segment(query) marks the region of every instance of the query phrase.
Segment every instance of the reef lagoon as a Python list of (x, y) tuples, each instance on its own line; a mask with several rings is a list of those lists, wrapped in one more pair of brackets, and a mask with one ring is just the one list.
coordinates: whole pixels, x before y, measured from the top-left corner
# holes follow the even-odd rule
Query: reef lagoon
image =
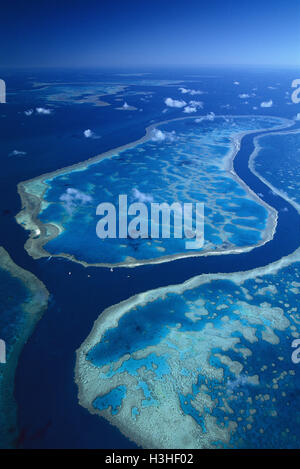
[(79, 402), (91, 412), (103, 416), (141, 447), (151, 448), (294, 448), (298, 446), (299, 426), (300, 382), (296, 364), (291, 361), (291, 339), (299, 337), (300, 314), (297, 307), (300, 289), (300, 250), (293, 255), (261, 269), (224, 275), (205, 275), (191, 279), (183, 284), (142, 293), (104, 311), (94, 325), (92, 331), (77, 353), (76, 381), (79, 387)]
[[(276, 226), (277, 215), (275, 210), (256, 195), (235, 173), (232, 162), (239, 148), (241, 138), (252, 131), (289, 127), (294, 123), (285, 119), (257, 116), (230, 116), (216, 117), (211, 115), (207, 117), (189, 117), (152, 125), (147, 128), (145, 137), (134, 143), (95, 157), (90, 160), (20, 184), (18, 188), (24, 208), (17, 216), (17, 221), (32, 233), (25, 247), (34, 258), (54, 256), (64, 256), (86, 265), (119, 266), (135, 266), (141, 264), (168, 261), (178, 258), (200, 255), (224, 254), (247, 251), (272, 239)], [(98, 219), (95, 208), (100, 202), (111, 203), (119, 210), (118, 194), (126, 194), (129, 203), (146, 202), (150, 208), (151, 202), (172, 204), (177, 202), (204, 203), (204, 247), (196, 250), (185, 250), (185, 237), (176, 239), (171, 230), (171, 239), (135, 238), (130, 236), (126, 238), (100, 239), (94, 234)]]

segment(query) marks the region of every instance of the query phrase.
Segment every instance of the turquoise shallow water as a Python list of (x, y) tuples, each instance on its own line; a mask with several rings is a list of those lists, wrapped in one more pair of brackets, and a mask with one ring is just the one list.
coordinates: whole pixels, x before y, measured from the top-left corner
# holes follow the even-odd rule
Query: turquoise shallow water
[(126, 387), (124, 386), (120, 386), (116, 388), (115, 388), (107, 394), (107, 395), (96, 398), (94, 402), (94, 406), (100, 410), (107, 409), (105, 408), (111, 407), (112, 416), (113, 415), (117, 414), (119, 408), (122, 404), (123, 399), (126, 397)]
[[(292, 227), (286, 217), (284, 223), (279, 223), (278, 240), (246, 254), (186, 260), (135, 269), (114, 269), (113, 273), (101, 268), (87, 269), (60, 259), (32, 261), (23, 249), (28, 234), (17, 226), (13, 217), (7, 216), (7, 208), (14, 214), (20, 209), (20, 203), (16, 190), (17, 183), (85, 159), (98, 153), (139, 138), (147, 125), (165, 118), (183, 116), (182, 109), (170, 109), (164, 115), (164, 100), (168, 95), (180, 100), (182, 96), (176, 87), (157, 86), (149, 91), (153, 95), (134, 95), (144, 87), (130, 87), (124, 95), (105, 97), (112, 105), (102, 108), (92, 105), (74, 104), (82, 98), (78, 90), (70, 97), (75, 86), (61, 87), (70, 94), (66, 101), (46, 99), (52, 89), (40, 92), (24, 90), (25, 102), (20, 101), (20, 92), (9, 98), (0, 130), (2, 136), (1, 155), (3, 166), (1, 190), (4, 213), (0, 213), (2, 242), (13, 255), (17, 262), (32, 271), (45, 282), (54, 296), (55, 301), (37, 328), (34, 337), (26, 344), (18, 369), (16, 390), (19, 412), (19, 425), (22, 430), (21, 446), (45, 448), (62, 447), (132, 447), (133, 443), (123, 437), (117, 428), (94, 416), (78, 405), (77, 388), (73, 382), (74, 352), (86, 337), (95, 319), (103, 309), (136, 293), (164, 285), (181, 282), (201, 272), (226, 272), (249, 269), (266, 263), (290, 252), (291, 248), (283, 248), (284, 240), (282, 225)], [(204, 78), (201, 70), (201, 83), (184, 83), (185, 87), (205, 90), (202, 98), (205, 103), (203, 114), (212, 111), (219, 115), (224, 112), (239, 114), (252, 113), (253, 105), (259, 108), (259, 114), (272, 114), (294, 118), (296, 106), (287, 106), (286, 94), (295, 73), (283, 71), (279, 74), (243, 71), (217, 72), (213, 70)], [(155, 376), (166, 378), (173, 371), (168, 364), (169, 354), (158, 355), (152, 350), (147, 356), (131, 357), (119, 366), (125, 371), (130, 370), (131, 378), (138, 378), (141, 363), (149, 373), (155, 369)], [(194, 410), (196, 400), (188, 397), (197, 393), (197, 375), (193, 381), (195, 388), (181, 391), (176, 402), (175, 413), (180, 403), (187, 413), (193, 413), (192, 421), (199, 420), (199, 428), (203, 423), (201, 410)], [(141, 394), (141, 405), (152, 413), (156, 411), (154, 403), (159, 400), (142, 375), (136, 382), (137, 389)], [(48, 116), (33, 115), (29, 118), (24, 115), (24, 110), (37, 106), (51, 107), (52, 113)], [(177, 363), (180, 367), (180, 384), (186, 377), (191, 384), (187, 357), (183, 355)], [(124, 113), (115, 109), (125, 100), (138, 108), (143, 107), (143, 112)], [(139, 422), (140, 406), (137, 398), (128, 414), (128, 422)], [(255, 363), (266, 354), (266, 349), (257, 347), (264, 342), (251, 344)], [(241, 92), (251, 92), (253, 87), (258, 87), (257, 96), (251, 98), (247, 104), (237, 96)], [(268, 447), (268, 441), (255, 426), (251, 443), (256, 440), (258, 446), (263, 443)], [(102, 139), (85, 139), (82, 131), (89, 127)], [(116, 381), (123, 375), (109, 370), (114, 381), (105, 381), (113, 387), (123, 386)], [(260, 108), (261, 101), (273, 98), (274, 107), (266, 109)], [(23, 157), (7, 157), (15, 149), (27, 152)], [(73, 82), (74, 77), (60, 76), (57, 81)], [(273, 376), (273, 368), (262, 383), (268, 385)], [(242, 375), (239, 382), (244, 391), (247, 387), (247, 381)], [(291, 339), (289, 332), (285, 346), (287, 358)], [(293, 438), (286, 437), (280, 443), (293, 445)], [(237, 382), (229, 383), (229, 388), (238, 393)], [(269, 90), (269, 84), (282, 83), (276, 90)], [(295, 396), (292, 392), (283, 402), (293, 402)], [(48, 81), (50, 72), (46, 71), (40, 81)], [(273, 166), (268, 151), (265, 155), (269, 166)], [(154, 434), (160, 428), (165, 416), (153, 430)], [(120, 417), (123, 408), (118, 408), (114, 417)], [(255, 193), (264, 192), (263, 188), (254, 186)], [(250, 154), (244, 149), (239, 161)], [(213, 222), (224, 221), (218, 213)], [(287, 418), (290, 414), (283, 412), (277, 418)], [(240, 89), (232, 82), (237, 79), (241, 82)], [(218, 435), (215, 441), (224, 441), (224, 435)], [(282, 345), (285, 333), (278, 332)], [(125, 401), (130, 398), (131, 390), (129, 386)], [(247, 174), (244, 180), (250, 184), (251, 178)], [(238, 226), (243, 226), (244, 222), (239, 216)], [(280, 210), (280, 203), (276, 204), (273, 196), (274, 206)], [(292, 390), (294, 378), (291, 374), (290, 383)], [(222, 182), (218, 189), (222, 199)], [(175, 433), (180, 431), (181, 425), (179, 421)], [(242, 411), (244, 401), (241, 396), (240, 406)], [(256, 218), (251, 223), (258, 227)], [(94, 86), (90, 92), (100, 90)], [(106, 399), (103, 412), (109, 403)], [(26, 83), (22, 77), (21, 88)], [(88, 250), (88, 246), (83, 246), (82, 251)], [(276, 371), (282, 362), (278, 360)], [(223, 411), (215, 409), (215, 415)], [(207, 433), (210, 426), (205, 422)], [(263, 400), (265, 408), (269, 401)], [(171, 433), (169, 424), (166, 432)], [(230, 108), (225, 111), (226, 102)], [(269, 430), (270, 442), (273, 436)], [(237, 408), (235, 417), (240, 414)], [(110, 391), (102, 389), (104, 394)], [(273, 425), (274, 434), (277, 427)]]
[(193, 119), (187, 119), (161, 124), (158, 129), (154, 129), (147, 141), (117, 153), (114, 157), (107, 158), (80, 171), (69, 171), (46, 181), (49, 187), (44, 197), (46, 203), (38, 217), (44, 223), (57, 223), (65, 229), (59, 236), (46, 244), (45, 248), (52, 254), (67, 253), (87, 262), (119, 263), (134, 259), (153, 259), (185, 252), (185, 239), (174, 239), (171, 227), (171, 239), (99, 239), (96, 235), (96, 226), (99, 218), (96, 214), (96, 208), (99, 203), (112, 202), (118, 210), (118, 194), (128, 194), (128, 203), (146, 201), (150, 215), (150, 203), (203, 202), (205, 219), (204, 226), (204, 234), (205, 242), (202, 250), (230, 249), (255, 245), (262, 239), (267, 219), (267, 210), (224, 170), (224, 159), (234, 150), (230, 139), (242, 132), (280, 125), (284, 121), (274, 118), (236, 118), (216, 119), (212, 122), (204, 120), (197, 122)]
[[(300, 268), (299, 255), (295, 255), (288, 265), (246, 274), (216, 275), (200, 284), (180, 285), (146, 293), (119, 319), (118, 325), (112, 328), (104, 327), (104, 333), (98, 343), (87, 352), (86, 359), (101, 371), (101, 381), (94, 392), (107, 397), (107, 389), (112, 390), (116, 384), (126, 386), (127, 392), (116, 412), (112, 413), (107, 400), (103, 415), (124, 431), (124, 415), (132, 412), (128, 435), (140, 433), (143, 444), (155, 444), (145, 429), (149, 425), (165, 422), (170, 409), (179, 408), (183, 414), (192, 418), (188, 426), (192, 437), (184, 444), (195, 446), (201, 442), (204, 447), (265, 448), (297, 448), (300, 435), (300, 380), (297, 363), (292, 360), (293, 340), (300, 337), (299, 297), (300, 291)], [(298, 146), (299, 134), (268, 135), (260, 139), (261, 149), (256, 160), (260, 174), (298, 203), (300, 199), (297, 182), (292, 177), (299, 172)], [(174, 447), (180, 445), (174, 424), (174, 439), (167, 443)], [(274, 171), (270, 172), (270, 165), (262, 163), (270, 158), (274, 154)], [(164, 433), (172, 432), (172, 424), (169, 420)], [(135, 435), (135, 441), (139, 443), (139, 437)]]
[[(221, 447), (296, 447), (299, 436), (300, 415), (299, 410), (300, 382), (296, 364), (292, 362), (292, 339), (299, 336), (300, 315), (297, 308), (300, 289), (300, 261), (273, 273), (244, 281), (231, 279), (217, 279), (179, 293), (165, 293), (157, 299), (131, 309), (120, 319), (117, 327), (107, 330), (98, 344), (88, 352), (87, 359), (101, 370), (98, 392), (103, 396), (94, 401), (94, 406), (101, 410), (98, 404), (104, 400), (106, 409), (112, 404), (111, 416), (120, 417), (112, 420), (118, 427), (122, 421), (121, 402), (116, 406), (112, 391), (104, 392), (106, 388), (110, 389), (114, 382), (123, 383), (130, 397), (122, 396), (123, 410), (134, 404), (137, 410), (132, 413), (132, 424), (128, 423), (129, 428), (140, 422), (139, 430), (146, 425), (149, 414), (142, 413), (145, 408), (153, 407), (163, 426), (165, 408), (161, 389), (165, 389), (170, 405), (177, 406), (187, 415), (192, 416), (199, 428), (196, 434), (199, 439), (203, 433), (209, 445)], [(137, 387), (146, 390), (142, 395), (137, 392)], [(219, 441), (216, 437), (220, 431), (223, 435)], [(272, 431), (275, 424), (277, 432)]]

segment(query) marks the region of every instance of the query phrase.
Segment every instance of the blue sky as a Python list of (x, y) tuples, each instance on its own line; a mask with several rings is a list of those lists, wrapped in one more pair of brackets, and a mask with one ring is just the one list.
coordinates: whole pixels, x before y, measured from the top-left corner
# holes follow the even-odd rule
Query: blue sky
[(300, 65), (300, 0), (209, 0), (205, 2), (200, 0), (127, 0), (67, 1), (43, 0), (11, 1), (1, 2), (0, 49), (0, 66), (16, 67), (47, 66), (110, 67), (153, 66), (249, 65)]

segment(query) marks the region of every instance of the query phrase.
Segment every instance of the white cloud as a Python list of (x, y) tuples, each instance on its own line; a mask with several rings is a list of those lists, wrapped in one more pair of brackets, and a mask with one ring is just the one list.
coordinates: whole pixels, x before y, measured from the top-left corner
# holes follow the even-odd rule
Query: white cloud
[(250, 95), (246, 93), (241, 93), (243, 94), (239, 94), (239, 98), (244, 99), (251, 97), (250, 96)]
[(178, 90), (183, 94), (187, 94), (192, 90), (187, 89), (183, 87), (178, 88)]
[(233, 81), (235, 82), (233, 84), (235, 85), (239, 85), (241, 83), (237, 81)]
[(191, 96), (195, 95), (199, 95), (204, 94), (204, 92), (200, 90), (189, 89), (182, 87), (178, 88), (178, 90), (183, 94), (190, 94)]
[(93, 134), (94, 133), (90, 130), (92, 129), (87, 129), (83, 132), (85, 137), (88, 138), (92, 138)]
[(299, 121), (300, 119), (300, 113), (297, 113), (297, 114), (294, 119), (295, 120)]
[(179, 100), (173, 99), (169, 97), (170, 98), (166, 98), (164, 102), (168, 107), (181, 108), (186, 106), (188, 104), (183, 100)]
[(47, 115), (51, 114), (52, 111), (50, 109), (42, 108), (44, 107), (40, 107), (36, 108), (36, 113), (39, 114)]
[(214, 112), (210, 112), (210, 113), (206, 115), (206, 119), (212, 121), (215, 119), (215, 114)]
[(151, 132), (151, 140), (155, 142), (169, 141), (173, 141), (176, 139), (175, 135), (175, 131), (169, 132), (164, 132), (159, 129), (154, 128)]
[(186, 113), (192, 113), (197, 112), (197, 108), (194, 106), (189, 106), (189, 105), (185, 107), (183, 112)]
[(64, 206), (66, 210), (69, 214), (72, 214), (75, 208), (79, 205), (83, 205), (87, 203), (92, 201), (92, 197), (86, 194), (81, 191), (74, 188), (68, 188), (65, 193), (60, 196), (60, 200), (62, 201)]
[(148, 194), (140, 192), (137, 188), (133, 188), (132, 193), (134, 198), (140, 202), (144, 203), (147, 202), (153, 202), (153, 198), (151, 194)]
[(115, 108), (118, 110), (127, 111), (136, 111), (137, 109), (136, 107), (129, 105), (125, 100), (123, 104), (123, 105), (119, 107)]
[(265, 101), (260, 104), (260, 106), (264, 108), (268, 108), (273, 106), (273, 101), (271, 100), (267, 101)]
[(200, 108), (203, 108), (203, 102), (199, 101), (191, 100), (187, 106), (185, 107), (183, 112), (186, 113), (191, 113), (198, 112), (196, 111)]
[(27, 154), (28, 153), (24, 151), (14, 150), (7, 156), (23, 156)]
[(193, 100), (189, 101), (189, 104), (192, 106), (194, 106), (198, 108), (203, 108), (203, 103), (202, 101), (198, 101)]
[(91, 129), (86, 129), (83, 133), (86, 138), (90, 138), (95, 139), (101, 138), (95, 134)]
[[(36, 114), (43, 115), (48, 115), (52, 113), (52, 110), (50, 109), (45, 108), (41, 107), (36, 107), (35, 110)], [(34, 111), (34, 109), (27, 109), (29, 110), (25, 110), (24, 113), (26, 116), (30, 116), (33, 115)]]
[(210, 112), (210, 113), (205, 116), (204, 116), (200, 118), (195, 119), (195, 122), (198, 123), (203, 122), (201, 121), (206, 120), (213, 121), (215, 118), (215, 114), (214, 112)]

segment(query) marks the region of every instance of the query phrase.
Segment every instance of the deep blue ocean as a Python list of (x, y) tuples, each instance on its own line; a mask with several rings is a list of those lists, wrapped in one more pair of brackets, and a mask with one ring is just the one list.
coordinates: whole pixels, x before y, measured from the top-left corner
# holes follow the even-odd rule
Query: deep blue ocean
[[(93, 322), (105, 308), (140, 292), (159, 287), (182, 282), (198, 274), (247, 270), (268, 264), (292, 252), (299, 246), (300, 232), (300, 220), (297, 211), (281, 198), (273, 194), (248, 168), (248, 157), (253, 148), (253, 135), (244, 137), (239, 154), (234, 163), (235, 171), (256, 193), (264, 194), (264, 200), (279, 211), (278, 228), (272, 242), (245, 254), (185, 259), (158, 265), (151, 265), (130, 269), (86, 268), (63, 259), (42, 259), (35, 261), (23, 249), (28, 235), (16, 222), (14, 218), (21, 208), (17, 187), (20, 182), (83, 160), (108, 150), (141, 138), (151, 123), (182, 116), (182, 110), (171, 107), (166, 115), (162, 114), (165, 97), (182, 98), (177, 87), (202, 89), (205, 93), (198, 98), (205, 103), (199, 114), (270, 115), (293, 119), (299, 110), (299, 105), (290, 104), (291, 81), (299, 76), (299, 70), (243, 69), (224, 70), (216, 68), (209, 70), (163, 70), (147, 71), (152, 75), (134, 76), (116, 75), (116, 71), (46, 71), (0, 72), (7, 85), (7, 104), (0, 104), (1, 171), (0, 176), (0, 213), (1, 221), (0, 242), (17, 264), (33, 273), (45, 284), (51, 295), (49, 307), (22, 352), (17, 370), (15, 393), (18, 409), (18, 422), (20, 431), (19, 448), (135, 448), (134, 444), (129, 441), (103, 419), (90, 414), (78, 404), (74, 375), (75, 353), (90, 332)], [(41, 84), (46, 82), (69, 83), (76, 87), (82, 83), (115, 83), (129, 86), (124, 90), (101, 98), (112, 106), (102, 107), (68, 100), (52, 101), (48, 99), (49, 89)], [(24, 111), (40, 107), (52, 109), (51, 115), (24, 115)], [(143, 111), (118, 111), (116, 97)], [(101, 138), (89, 139), (82, 137), (83, 130), (91, 128)], [(238, 97), (239, 93), (251, 93), (254, 87), (256, 95), (246, 100)], [(261, 109), (260, 102), (273, 99), (274, 106)], [(14, 150), (26, 152), (26, 155), (10, 156)], [(1, 295), (6, 296), (5, 289), (0, 289)], [(296, 121), (294, 129), (300, 126)], [(233, 86), (235, 80), (239, 85)]]

